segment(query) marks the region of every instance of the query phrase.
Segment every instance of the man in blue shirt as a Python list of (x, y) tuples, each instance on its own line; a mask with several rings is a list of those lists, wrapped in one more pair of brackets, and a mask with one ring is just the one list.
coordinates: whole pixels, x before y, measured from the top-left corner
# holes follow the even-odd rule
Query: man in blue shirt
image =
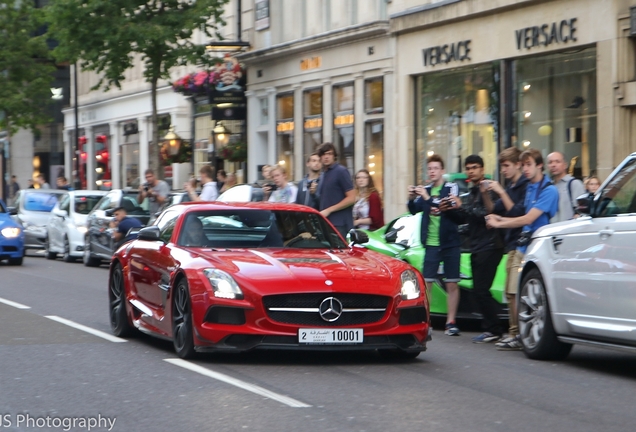
[[(526, 190), (524, 201), (525, 215), (517, 217), (503, 217), (495, 215), (487, 215), (487, 225), (492, 228), (514, 228), (523, 227), (524, 232), (531, 233), (550, 223), (550, 219), (558, 212), (559, 194), (557, 189), (543, 173), (543, 158), (540, 151), (535, 149), (530, 149), (523, 152), (520, 157), (523, 174), (529, 181)], [(524, 255), (528, 244), (517, 246), (517, 251)], [(507, 342), (511, 347), (520, 346), (517, 339), (517, 343)]]
[(124, 207), (119, 207), (113, 210), (114, 220), (110, 222), (110, 227), (115, 229), (112, 235), (115, 242), (115, 250), (125, 242), (137, 238), (137, 234), (129, 234), (128, 231), (132, 228), (140, 228), (144, 226), (139, 220), (133, 217), (128, 217)]
[(353, 228), (353, 218), (352, 207), (356, 200), (356, 194), (353, 184), (352, 177), (348, 170), (340, 164), (336, 163), (337, 153), (335, 146), (331, 143), (324, 143), (318, 148), (317, 152), (320, 157), (324, 171), (318, 187), (319, 207), (321, 214), (331, 222), (342, 236), (346, 238), (347, 233)]

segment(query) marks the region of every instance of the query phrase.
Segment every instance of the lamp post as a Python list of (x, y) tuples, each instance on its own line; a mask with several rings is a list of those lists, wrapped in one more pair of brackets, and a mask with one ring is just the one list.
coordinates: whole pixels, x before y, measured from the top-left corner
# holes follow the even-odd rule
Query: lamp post
[(230, 132), (219, 120), (213, 129), (213, 149), (211, 161), (211, 165), (217, 170), (217, 153), (219, 145), (225, 145), (229, 139)]
[(162, 143), (162, 148), (167, 156), (173, 156), (179, 153), (180, 147), (182, 142), (182, 138), (174, 132), (174, 126), (170, 125), (168, 133), (164, 137)]

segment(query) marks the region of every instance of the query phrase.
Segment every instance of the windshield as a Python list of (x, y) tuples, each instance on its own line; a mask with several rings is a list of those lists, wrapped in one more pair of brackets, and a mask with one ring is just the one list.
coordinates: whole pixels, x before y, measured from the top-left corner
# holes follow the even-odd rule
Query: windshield
[(24, 209), (28, 211), (46, 212), (50, 212), (53, 208), (57, 202), (58, 196), (60, 194), (48, 192), (33, 192), (25, 195), (24, 198)]
[(88, 196), (75, 196), (74, 203), (75, 213), (87, 215), (96, 205), (102, 198), (102, 195), (92, 195)]
[(269, 248), (278, 247), (311, 249), (330, 248), (346, 248), (346, 244), (320, 214), (298, 211), (274, 211), (258, 209), (216, 210), (190, 213), (186, 218), (177, 243), (182, 246), (212, 248), (216, 249), (231, 248)]

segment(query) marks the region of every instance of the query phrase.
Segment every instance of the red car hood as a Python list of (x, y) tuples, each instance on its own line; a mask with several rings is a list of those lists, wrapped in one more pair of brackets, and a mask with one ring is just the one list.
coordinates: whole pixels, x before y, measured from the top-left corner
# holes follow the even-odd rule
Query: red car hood
[(201, 256), (206, 258), (213, 266), (232, 275), (240, 283), (247, 284), (258, 291), (271, 292), (279, 291), (312, 292), (330, 290), (336, 292), (361, 291), (373, 291), (374, 293), (390, 295), (394, 294), (399, 280), (399, 275), (394, 275), (382, 256), (375, 257), (373, 252), (366, 250), (354, 250), (332, 251), (309, 249), (257, 249), (259, 250), (220, 251), (202, 252)]

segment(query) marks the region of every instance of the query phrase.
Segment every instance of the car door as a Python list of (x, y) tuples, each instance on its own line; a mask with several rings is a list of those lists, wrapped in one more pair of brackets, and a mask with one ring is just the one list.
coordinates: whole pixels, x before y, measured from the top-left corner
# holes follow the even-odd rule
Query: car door
[(141, 317), (148, 323), (166, 333), (171, 331), (171, 323), (163, 318), (169, 305), (167, 298), (169, 293), (171, 272), (176, 268), (176, 264), (171, 254), (171, 247), (169, 242), (180, 212), (173, 211), (165, 213), (157, 223), (161, 234), (161, 241), (154, 241), (136, 240), (130, 262), (131, 275), (138, 300), (153, 311), (153, 316), (147, 316)]
[(66, 230), (66, 225), (69, 219), (70, 203), (71, 199), (70, 194), (66, 193), (60, 197), (59, 202), (51, 213), (51, 217), (49, 227), (49, 239), (51, 246), (50, 246), (53, 251), (62, 253), (64, 250), (64, 243), (63, 241)]
[(106, 210), (114, 208), (119, 199), (119, 195), (118, 191), (112, 191), (100, 200), (100, 201), (87, 217), (87, 237), (90, 243), (90, 249), (93, 254), (105, 255), (109, 256), (113, 253), (111, 244), (112, 240), (108, 229), (109, 227), (110, 218), (106, 216)]

